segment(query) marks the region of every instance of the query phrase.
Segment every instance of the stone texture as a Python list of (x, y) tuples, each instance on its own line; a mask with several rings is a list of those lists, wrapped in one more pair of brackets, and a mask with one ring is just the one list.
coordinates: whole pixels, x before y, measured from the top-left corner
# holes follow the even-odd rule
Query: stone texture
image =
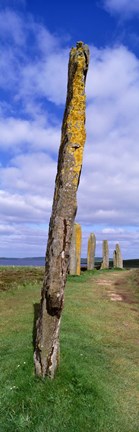
[(109, 251), (108, 242), (107, 240), (103, 240), (103, 261), (101, 265), (101, 269), (108, 269), (109, 267)]
[(120, 247), (121, 246), (117, 243), (114, 251), (113, 258), (113, 264), (114, 268), (121, 268), (122, 270), (123, 266), (123, 261), (121, 252)]
[(47, 375), (53, 379), (59, 360), (59, 337), (60, 321), (64, 298), (64, 289), (66, 281), (67, 270), (69, 262), (69, 254), (73, 225), (77, 209), (76, 197), (76, 193), (79, 183), (82, 165), (83, 152), (86, 135), (85, 130), (85, 109), (86, 105), (85, 88), (86, 75), (88, 70), (89, 54), (88, 47), (81, 42), (78, 42), (75, 48), (71, 48), (68, 71), (68, 83), (66, 104), (62, 128), (61, 141), (59, 152), (57, 174), (55, 184), (55, 188), (52, 211), (49, 227), (48, 241), (46, 255), (46, 262), (44, 280), (41, 296), (40, 309), (40, 314), (37, 323), (36, 346), (34, 354), (34, 361), (36, 374), (43, 377)]
[(113, 267), (116, 268), (117, 267), (116, 256), (116, 250), (114, 250), (113, 255)]
[(69, 271), (70, 275), (80, 275), (81, 265), (81, 252), (82, 236), (82, 232), (80, 224), (75, 223), (73, 229), (72, 237), (71, 241), (70, 252), (70, 262)]
[(87, 259), (87, 270), (93, 270), (94, 268), (95, 251), (96, 247), (96, 238), (94, 233), (91, 233), (88, 240), (88, 244)]

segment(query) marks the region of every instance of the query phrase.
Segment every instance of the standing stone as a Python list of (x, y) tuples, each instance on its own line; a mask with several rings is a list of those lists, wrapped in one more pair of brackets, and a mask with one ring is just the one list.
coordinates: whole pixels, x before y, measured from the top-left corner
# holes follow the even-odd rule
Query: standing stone
[(113, 267), (116, 268), (117, 267), (116, 254), (116, 250), (114, 250), (113, 255)]
[(88, 244), (87, 261), (87, 270), (93, 270), (94, 268), (94, 260), (95, 256), (96, 242), (96, 238), (94, 233), (91, 233), (88, 240)]
[(34, 355), (35, 370), (36, 374), (43, 377), (47, 375), (53, 379), (59, 360), (59, 338), (60, 320), (63, 307), (64, 297), (64, 289), (66, 281), (67, 271), (69, 260), (69, 254), (73, 225), (77, 209), (76, 195), (81, 173), (84, 145), (86, 136), (85, 129), (85, 109), (86, 105), (85, 88), (86, 75), (88, 70), (89, 54), (88, 47), (81, 42), (77, 42), (76, 48), (72, 48), (70, 54), (68, 72), (68, 80), (67, 97), (62, 129), (61, 143), (59, 151), (58, 164), (52, 211), (49, 227), (48, 241), (46, 255), (46, 262), (44, 279), (41, 296), (40, 309), (40, 314), (37, 322), (36, 345)]
[(73, 229), (72, 237), (71, 241), (70, 252), (70, 262), (69, 271), (70, 275), (80, 275), (81, 263), (81, 250), (82, 236), (82, 232), (80, 224), (75, 223)]
[(108, 242), (107, 240), (103, 240), (103, 261), (101, 265), (101, 269), (108, 269), (109, 267), (109, 251)]
[(121, 252), (120, 247), (120, 246), (117, 242), (116, 247), (114, 253), (114, 259), (113, 264), (114, 268), (121, 268), (122, 270), (123, 266), (123, 261)]
[(74, 223), (72, 235), (70, 248), (69, 265), (69, 274), (72, 275), (76, 275), (76, 227), (75, 229), (76, 225), (75, 223)]

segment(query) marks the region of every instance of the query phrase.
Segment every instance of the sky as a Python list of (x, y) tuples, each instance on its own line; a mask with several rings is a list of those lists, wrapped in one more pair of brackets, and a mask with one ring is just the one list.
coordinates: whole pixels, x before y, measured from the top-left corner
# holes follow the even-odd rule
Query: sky
[(109, 240), (110, 255), (112, 257), (116, 242), (120, 243), (123, 258), (139, 258), (139, 90), (139, 0), (85, 0), (56, 1), (34, 0), (1, 0), (0, 9), (0, 172), (0, 257), (16, 257), (45, 256), (47, 236), (52, 204), (59, 146), (66, 95), (69, 52), (79, 39), (90, 46), (90, 63), (86, 86), (86, 128), (87, 136), (84, 153), (82, 174), (77, 196), (78, 206), (76, 221), (82, 225), (82, 256), (86, 258), (88, 237), (91, 232), (95, 233), (97, 242), (96, 255), (102, 256), (102, 240)]

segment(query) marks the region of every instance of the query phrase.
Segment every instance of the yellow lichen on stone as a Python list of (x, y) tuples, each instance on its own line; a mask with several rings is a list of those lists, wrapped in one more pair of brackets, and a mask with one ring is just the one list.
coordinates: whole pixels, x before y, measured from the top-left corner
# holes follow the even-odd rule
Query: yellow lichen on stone
[[(82, 47), (78, 51), (77, 69), (76, 70), (73, 82), (73, 97), (72, 97), (68, 116), (67, 121), (67, 129), (69, 140), (68, 150), (71, 155), (73, 155), (75, 163), (74, 164), (74, 170), (75, 176), (73, 181), (76, 186), (78, 183), (78, 178), (80, 171), (82, 163), (83, 152), (86, 136), (84, 122), (85, 124), (85, 110), (86, 102), (85, 91), (84, 75), (83, 75), (85, 68), (85, 58)], [(75, 56), (75, 49), (73, 48), (71, 55)]]
[[(75, 216), (77, 209), (77, 201), (76, 194), (80, 178), (83, 150), (85, 139), (85, 131), (84, 127), (85, 119), (85, 96), (84, 92), (85, 80), (88, 68), (89, 56), (89, 51), (87, 46), (82, 42), (77, 42), (76, 48), (71, 51), (68, 70), (68, 77), (67, 96), (62, 128), (61, 145), (60, 145), (53, 203), (51, 216), (49, 226), (48, 240), (46, 254), (46, 261), (44, 279), (41, 294), (40, 308), (39, 315), (37, 322), (35, 344), (34, 361), (36, 374), (44, 378), (46, 375), (53, 379), (58, 364), (60, 320), (64, 302), (64, 291), (69, 263), (69, 254), (71, 249), (74, 274), (80, 274), (81, 229), (79, 225), (76, 226), (77, 236), (76, 246), (73, 227)], [(72, 229), (73, 231), (73, 241), (71, 243)], [(73, 248), (69, 247), (73, 243)]]
[(80, 275), (80, 270), (81, 264), (80, 266), (81, 256), (81, 249), (82, 233), (80, 224), (77, 224), (76, 222), (75, 227), (75, 236), (76, 252), (76, 275)]

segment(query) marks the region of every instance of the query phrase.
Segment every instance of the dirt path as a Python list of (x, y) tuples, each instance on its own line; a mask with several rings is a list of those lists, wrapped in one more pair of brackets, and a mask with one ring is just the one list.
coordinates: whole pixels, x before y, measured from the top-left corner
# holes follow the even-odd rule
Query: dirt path
[(133, 294), (131, 293), (129, 281), (131, 276), (135, 274), (135, 270), (128, 270), (124, 272), (118, 271), (120, 272), (108, 272), (100, 274), (99, 279), (96, 281), (97, 285), (103, 287), (106, 296), (112, 301), (120, 302), (124, 301), (124, 302), (132, 304), (132, 303), (136, 303), (135, 299), (133, 298)]
[[(132, 269), (134, 270), (114, 271), (113, 270), (105, 271), (104, 270), (96, 272), (95, 282), (95, 286), (101, 290), (103, 296), (111, 301), (116, 302), (124, 302), (132, 305), (137, 304), (133, 306), (135, 311), (138, 303), (139, 306), (139, 269)], [(11, 267), (7, 268), (1, 267), (0, 270), (0, 291), (6, 291), (17, 287), (20, 285), (25, 285), (29, 283), (37, 284), (40, 288), (43, 280), (44, 268), (39, 268), (31, 267), (33, 268), (17, 267)], [(92, 281), (94, 285), (94, 277), (92, 277)]]

